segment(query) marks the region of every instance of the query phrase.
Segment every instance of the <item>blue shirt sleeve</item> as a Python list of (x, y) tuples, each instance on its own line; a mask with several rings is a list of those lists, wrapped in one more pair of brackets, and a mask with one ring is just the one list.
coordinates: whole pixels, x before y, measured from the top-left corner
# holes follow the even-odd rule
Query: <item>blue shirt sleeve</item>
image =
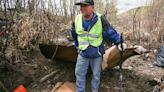
[(104, 37), (113, 42), (117, 45), (120, 44), (121, 40), (120, 41), (120, 36), (114, 28), (110, 25), (108, 25), (108, 30), (107, 31), (103, 31), (103, 37)]
[(74, 22), (72, 23), (71, 34), (74, 41), (74, 46), (77, 47), (78, 47), (78, 44), (77, 35), (75, 31), (75, 26)]

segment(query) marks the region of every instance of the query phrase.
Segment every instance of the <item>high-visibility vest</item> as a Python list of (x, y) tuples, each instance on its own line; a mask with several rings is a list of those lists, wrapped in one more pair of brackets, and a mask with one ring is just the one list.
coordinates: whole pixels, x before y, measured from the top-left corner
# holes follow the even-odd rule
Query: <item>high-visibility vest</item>
[(90, 47), (90, 45), (95, 47), (99, 47), (102, 43), (103, 39), (102, 32), (103, 28), (102, 27), (101, 15), (97, 13), (96, 13), (98, 17), (98, 20), (97, 21), (90, 30), (84, 31), (83, 25), (83, 21), (82, 14), (77, 15), (75, 19), (75, 30), (78, 36), (77, 35), (78, 44), (78, 48), (83, 51), (84, 50), (86, 50), (89, 45)]

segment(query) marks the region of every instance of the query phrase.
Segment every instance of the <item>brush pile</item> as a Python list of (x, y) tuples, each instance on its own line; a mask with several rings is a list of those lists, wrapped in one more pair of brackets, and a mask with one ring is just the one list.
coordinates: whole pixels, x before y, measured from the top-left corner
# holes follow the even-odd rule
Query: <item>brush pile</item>
[[(63, 45), (63, 43), (68, 43), (69, 41), (65, 38), (69, 36), (69, 30), (67, 30), (71, 28), (71, 21), (70, 23), (66, 22), (64, 22), (64, 20), (67, 21), (62, 17), (56, 16), (49, 13), (45, 13), (45, 12), (41, 14), (37, 14), (29, 15), (25, 13), (20, 14), (20, 20), (17, 21), (12, 27), (12, 31), (10, 34), (10, 40), (8, 44), (7, 48), (5, 52), (5, 56), (12, 61), (13, 61), (12, 59), (17, 62), (22, 61), (25, 59), (27, 54), (30, 50), (35, 49), (38, 44), (58, 44)], [(61, 38), (63, 39), (60, 39)]]

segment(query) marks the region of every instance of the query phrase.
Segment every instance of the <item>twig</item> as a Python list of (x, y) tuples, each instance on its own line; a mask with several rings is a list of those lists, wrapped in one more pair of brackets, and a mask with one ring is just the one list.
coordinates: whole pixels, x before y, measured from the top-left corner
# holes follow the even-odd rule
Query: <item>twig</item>
[(57, 45), (54, 52), (52, 57), (51, 58), (52, 61), (56, 55), (58, 49), (58, 45)]

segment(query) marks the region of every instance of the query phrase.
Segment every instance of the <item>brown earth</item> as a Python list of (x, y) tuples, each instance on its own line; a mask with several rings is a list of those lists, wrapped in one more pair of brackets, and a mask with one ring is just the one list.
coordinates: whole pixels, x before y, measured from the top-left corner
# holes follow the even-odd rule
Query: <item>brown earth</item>
[[(74, 73), (75, 63), (71, 62), (62, 61), (56, 60), (49, 60), (44, 57), (40, 52), (39, 49), (38, 50), (34, 50), (30, 52), (28, 57), (27, 58), (26, 63), (17, 63), (11, 66), (12, 65), (6, 64), (0, 64), (0, 80), (9, 91), (10, 92), (15, 89), (18, 85), (22, 84), (26, 87), (29, 92), (50, 92), (54, 88), (57, 83), (63, 83), (68, 82), (75, 83), (75, 77)], [(123, 65), (123, 70), (122, 75), (123, 73), (123, 79), (122, 83), (121, 83), (119, 77), (120, 75), (119, 68), (117, 67), (111, 70), (107, 70), (103, 71), (101, 75), (101, 79), (100, 92), (120, 92), (121, 88), (121, 84), (122, 84), (122, 88), (122, 92), (152, 92), (154, 87), (154, 86), (158, 85), (158, 80), (162, 77), (160, 76), (164, 76), (164, 69), (152, 65), (152, 60), (146, 60), (141, 56), (136, 56), (129, 58)], [(59, 69), (59, 72), (41, 83), (39, 82), (41, 78), (42, 78), (46, 75), (54, 71)], [(86, 87), (87, 92), (91, 92), (90, 88), (91, 72), (90, 70), (87, 75), (87, 89)], [(1, 58), (0, 57), (1, 61), (7, 62), (7, 61)]]

